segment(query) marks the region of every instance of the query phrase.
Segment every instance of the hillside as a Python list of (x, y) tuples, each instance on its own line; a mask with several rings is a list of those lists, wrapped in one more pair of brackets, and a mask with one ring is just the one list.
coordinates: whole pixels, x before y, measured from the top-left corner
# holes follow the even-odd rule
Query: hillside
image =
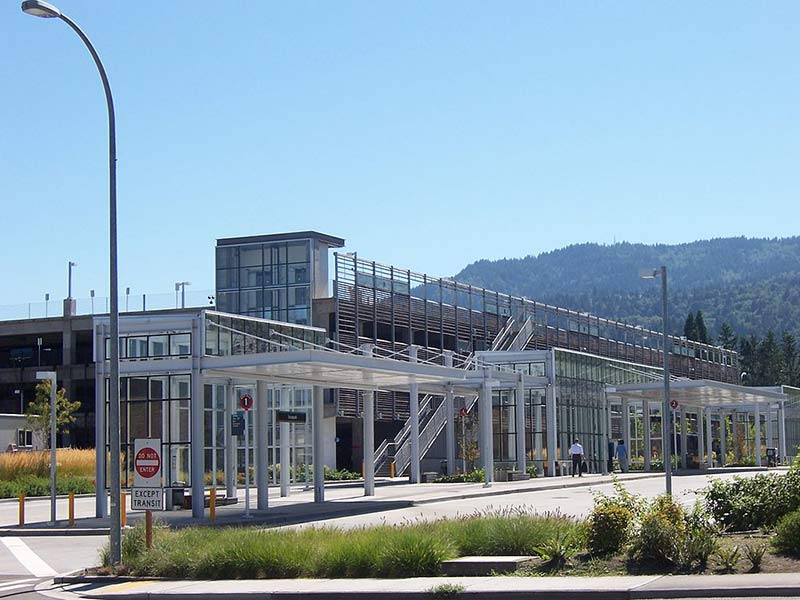
[(659, 281), (641, 280), (639, 268), (666, 265), (668, 269), (671, 331), (680, 335), (688, 311), (702, 310), (710, 333), (715, 339), (722, 322), (728, 322), (737, 334), (762, 336), (771, 328), (779, 333), (785, 330), (796, 335), (800, 333), (800, 236), (780, 239), (723, 238), (676, 245), (652, 245), (621, 243), (612, 245), (582, 244), (519, 259), (481, 260), (468, 266), (454, 277), (459, 281), (653, 328), (660, 329), (661, 302)]

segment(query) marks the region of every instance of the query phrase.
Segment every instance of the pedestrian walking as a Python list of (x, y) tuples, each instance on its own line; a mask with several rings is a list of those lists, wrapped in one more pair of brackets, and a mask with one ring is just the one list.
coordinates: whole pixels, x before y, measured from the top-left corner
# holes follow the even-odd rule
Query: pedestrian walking
[(628, 473), (628, 460), (629, 456), (627, 447), (623, 439), (620, 439), (617, 446), (616, 451), (616, 456), (620, 466), (620, 470), (624, 473)]
[(571, 446), (569, 450), (572, 460), (572, 478), (577, 473), (579, 477), (582, 477), (582, 471), (581, 467), (583, 462), (584, 452), (583, 446), (580, 444), (579, 439), (575, 438), (574, 442)]

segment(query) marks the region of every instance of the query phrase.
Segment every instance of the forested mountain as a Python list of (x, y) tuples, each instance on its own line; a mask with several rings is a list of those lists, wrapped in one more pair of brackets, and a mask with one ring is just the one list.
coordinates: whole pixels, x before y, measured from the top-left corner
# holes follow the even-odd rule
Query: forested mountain
[(681, 335), (688, 312), (702, 310), (711, 340), (716, 340), (722, 323), (727, 322), (739, 336), (764, 336), (770, 330), (800, 334), (800, 236), (780, 239), (723, 238), (676, 245), (652, 245), (621, 243), (610, 245), (582, 244), (519, 259), (481, 260), (468, 266), (454, 277), (459, 281), (660, 330), (661, 326), (661, 305), (660, 280), (643, 280), (638, 276), (641, 268), (665, 265), (668, 270), (671, 333)]

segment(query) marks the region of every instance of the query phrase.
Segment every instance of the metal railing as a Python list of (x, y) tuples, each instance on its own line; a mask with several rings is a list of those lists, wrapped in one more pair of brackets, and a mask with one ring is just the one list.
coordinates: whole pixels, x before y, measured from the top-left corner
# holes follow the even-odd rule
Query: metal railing
[[(441, 402), (435, 409), (430, 417), (420, 428), (420, 458), (424, 457), (433, 445), (445, 427), (447, 419), (445, 403)], [(394, 457), (395, 475), (400, 476), (408, 467), (411, 461), (410, 426), (410, 417), (396, 437), (396, 452)], [(519, 336), (516, 331), (517, 320), (510, 318), (502, 330), (498, 333), (491, 347), (492, 352), (509, 348)], [(472, 410), (478, 397), (477, 395), (472, 395), (465, 398), (465, 407), (468, 412)], [(424, 398), (420, 406), (420, 417), (425, 416), (423, 405), (429, 410), (433, 397), (429, 395)], [(470, 353), (464, 362), (463, 369), (469, 369), (477, 362), (474, 353)], [(532, 323), (522, 346), (523, 349), (534, 332)], [(531, 319), (527, 319), (518, 332), (522, 333)], [(398, 442), (398, 437), (404, 433), (403, 437)]]

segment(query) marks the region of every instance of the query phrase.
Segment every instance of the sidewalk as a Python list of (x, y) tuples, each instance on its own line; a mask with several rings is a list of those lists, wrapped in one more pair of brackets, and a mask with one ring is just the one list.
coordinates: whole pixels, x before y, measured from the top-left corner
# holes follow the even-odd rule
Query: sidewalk
[(405, 579), (327, 579), (204, 581), (129, 581), (105, 584), (98, 582), (70, 583), (68, 577), (57, 589), (78, 598), (144, 600), (181, 600), (205, 598), (224, 598), (230, 600), (265, 598), (276, 600), (306, 598), (316, 600), (345, 600), (351, 598), (373, 598), (407, 600), (438, 597), (434, 594), (437, 587), (446, 584), (462, 586), (463, 590), (455, 596), (473, 599), (502, 599), (545, 598), (549, 600), (569, 600), (579, 598), (598, 600), (632, 600), (656, 598), (746, 597), (800, 596), (800, 573), (784, 574), (762, 574), (592, 577), (436, 577)]

